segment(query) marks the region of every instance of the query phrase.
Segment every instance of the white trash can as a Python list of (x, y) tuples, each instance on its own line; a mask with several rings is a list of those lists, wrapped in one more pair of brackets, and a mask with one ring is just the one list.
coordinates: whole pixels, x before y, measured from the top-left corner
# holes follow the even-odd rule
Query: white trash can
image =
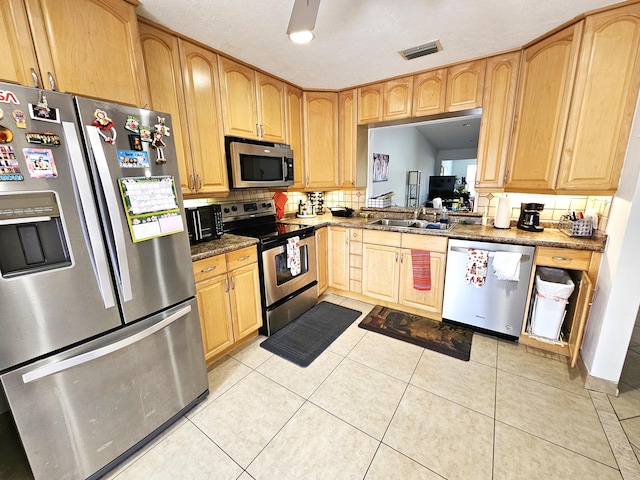
[(536, 291), (531, 323), (531, 333), (538, 336), (555, 340), (559, 340), (561, 327), (566, 313), (566, 307), (569, 298), (575, 287), (574, 283), (566, 270), (547, 267), (538, 267), (535, 280)]

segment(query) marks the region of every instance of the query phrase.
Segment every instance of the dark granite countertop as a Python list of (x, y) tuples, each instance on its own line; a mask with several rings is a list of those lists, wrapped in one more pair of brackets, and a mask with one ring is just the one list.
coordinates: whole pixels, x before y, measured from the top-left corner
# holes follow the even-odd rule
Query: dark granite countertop
[(258, 244), (258, 240), (254, 238), (240, 236), (226, 233), (219, 239), (201, 243), (191, 246), (191, 251), (192, 261), (202, 260), (206, 258)]

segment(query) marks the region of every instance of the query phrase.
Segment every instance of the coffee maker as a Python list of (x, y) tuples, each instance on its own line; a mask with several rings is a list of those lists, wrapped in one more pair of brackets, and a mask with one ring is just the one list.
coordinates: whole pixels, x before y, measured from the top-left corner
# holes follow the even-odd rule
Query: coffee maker
[(540, 213), (544, 208), (544, 204), (534, 203), (521, 203), (521, 213), (517, 224), (517, 228), (522, 230), (534, 232), (540, 232), (544, 230), (544, 228), (539, 226), (539, 219)]

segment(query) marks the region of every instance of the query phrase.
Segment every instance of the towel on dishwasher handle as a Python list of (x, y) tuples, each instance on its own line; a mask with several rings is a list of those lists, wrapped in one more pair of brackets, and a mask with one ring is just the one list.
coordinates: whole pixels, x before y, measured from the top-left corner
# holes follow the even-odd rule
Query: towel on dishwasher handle
[(287, 239), (287, 266), (289, 269), (292, 276), (297, 276), (301, 271), (299, 242), (300, 240), (298, 236), (295, 236)]
[(498, 280), (515, 281), (519, 281), (520, 273), (520, 268), (522, 253), (498, 251), (494, 255), (492, 264), (493, 266), (494, 275)]
[(430, 252), (423, 250), (417, 250), (411, 249), (413, 277), (413, 287), (417, 290), (424, 290), (426, 291), (431, 290), (431, 280), (430, 257)]
[(476, 287), (479, 288), (483, 286), (485, 282), (487, 273), (488, 257), (489, 251), (472, 248), (468, 248), (465, 278), (465, 283), (468, 285), (472, 284)]

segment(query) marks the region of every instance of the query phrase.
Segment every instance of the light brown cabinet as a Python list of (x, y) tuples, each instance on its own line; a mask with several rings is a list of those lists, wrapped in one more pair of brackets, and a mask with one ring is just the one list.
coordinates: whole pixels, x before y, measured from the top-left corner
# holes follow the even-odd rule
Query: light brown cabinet
[[(362, 294), (392, 306), (399, 305), (406, 309), (419, 312), (432, 318), (441, 319), (447, 242), (446, 237), (431, 236), (363, 230), (362, 267)], [(413, 270), (411, 252), (413, 249), (430, 251), (431, 273), (431, 290), (417, 290), (413, 288)]]
[(328, 244), (329, 254), (328, 277), (328, 286), (334, 288), (341, 290), (349, 290), (349, 229), (344, 227), (334, 226), (328, 226)]
[(556, 353), (569, 357), (571, 368), (576, 366), (593, 295), (601, 258), (601, 253), (574, 249), (549, 247), (537, 247), (534, 260), (534, 265), (530, 288), (531, 295), (526, 310), (528, 317), (535, 294), (535, 277), (536, 267), (540, 266), (558, 268), (567, 270), (576, 286), (570, 298), (562, 325), (561, 334), (564, 341), (563, 346), (539, 340), (528, 332), (528, 326), (529, 318), (525, 318), (520, 339), (520, 343)]
[(410, 117), (412, 113), (413, 91), (413, 76), (390, 80), (385, 82), (383, 88), (383, 121), (397, 120)]
[(41, 85), (40, 77), (33, 41), (30, 32), (26, 9), (23, 0), (0, 0), (0, 42), (3, 46), (3, 58), (0, 64), (0, 80), (7, 82), (30, 86), (34, 86), (36, 81)]
[(148, 84), (150, 89), (150, 101), (149, 108), (169, 113), (172, 119), (172, 129), (171, 133), (175, 145), (181, 184), (182, 194), (196, 193), (196, 184), (189, 142), (189, 135), (187, 127), (186, 110), (180, 64), (179, 39), (174, 35), (141, 21), (139, 28), (143, 56), (145, 60)]
[(305, 159), (305, 185), (307, 190), (320, 190), (337, 187), (339, 179), (338, 150), (338, 92), (312, 92), (306, 91), (303, 95), (303, 115)]
[[(226, 161), (224, 146), (224, 134), (221, 121), (222, 117), (218, 73), (217, 55), (211, 51), (189, 42), (180, 39), (179, 42), (186, 109), (192, 169), (188, 184), (190, 193), (205, 194), (212, 196), (226, 195), (229, 191)], [(184, 169), (190, 168), (187, 161)]]
[(482, 97), (483, 93), (485, 76), (486, 60), (480, 60), (452, 66), (447, 69), (447, 85), (445, 105), (445, 111), (450, 112), (478, 108), (482, 107)]
[[(3, 58), (2, 78), (32, 86), (31, 68), (38, 74), (40, 87), (141, 107), (149, 103), (149, 95), (140, 43), (136, 13), (133, 4), (122, 0), (24, 0), (30, 28), (24, 29), (24, 10), (15, 2), (3, 2), (7, 8), (2, 11), (4, 25), (0, 27), (4, 35), (18, 34), (2, 45), (10, 45), (9, 61)], [(29, 46), (29, 30), (33, 46)], [(33, 50), (36, 55), (37, 63), (33, 61)]]
[(286, 134), (284, 82), (275, 79), (227, 58), (219, 56), (220, 85), (222, 96), (224, 134), (248, 138), (256, 138), (268, 141), (279, 142), (284, 142)]
[(199, 309), (205, 356), (207, 362), (213, 361), (240, 341), (258, 330), (262, 324), (262, 319), (256, 247), (249, 247), (195, 262), (193, 266), (196, 283), (196, 294)]
[(296, 189), (300, 189), (304, 188), (304, 178), (305, 174), (304, 169), (305, 165), (303, 141), (303, 119), (302, 115), (303, 109), (303, 94), (301, 89), (285, 84), (285, 92), (287, 137), (286, 141), (290, 146), (294, 153), (294, 184), (289, 188)]
[(477, 154), (477, 170), (475, 184), (475, 189), (489, 189), (493, 191), (503, 189), (506, 178), (506, 166), (508, 158), (508, 148), (514, 113), (516, 91), (521, 52), (517, 51), (493, 57), (487, 59), (485, 85), (483, 96), (483, 108)]
[(328, 256), (329, 252), (328, 243), (328, 229), (326, 226), (315, 231), (316, 252), (317, 264), (317, 279), (318, 295), (322, 294), (328, 286)]
[(368, 143), (367, 126), (358, 126), (357, 115), (357, 89), (352, 89), (339, 92), (339, 118), (338, 122), (339, 130), (339, 186), (343, 188), (364, 187), (367, 182), (367, 161)]
[(445, 111), (446, 86), (447, 76), (447, 68), (429, 71), (414, 75), (413, 97), (412, 110), (412, 116), (417, 117), (438, 114)]
[(357, 98), (358, 120), (359, 125), (374, 123), (382, 121), (383, 115), (383, 84), (381, 83), (357, 88)]
[(640, 4), (635, 4), (586, 17), (575, 84), (572, 97), (564, 145), (561, 155), (556, 191), (563, 194), (586, 193), (608, 195), (616, 192), (626, 151), (640, 83)]

